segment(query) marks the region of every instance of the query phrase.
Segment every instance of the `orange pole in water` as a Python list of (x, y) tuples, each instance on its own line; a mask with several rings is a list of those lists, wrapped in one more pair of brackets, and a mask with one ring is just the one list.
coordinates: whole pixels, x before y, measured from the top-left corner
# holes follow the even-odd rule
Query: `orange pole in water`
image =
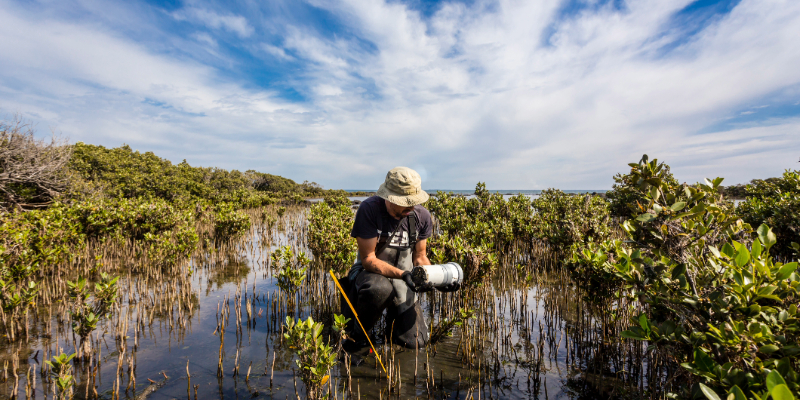
[(366, 337), (372, 349), (375, 356), (379, 362), (385, 373), (387, 373), (385, 366), (383, 365), (380, 357), (370, 339), (369, 336), (361, 323), (355, 310), (348, 297), (339, 283), (332, 269), (329, 272), (335, 284), (338, 288), (341, 293), (349, 306)]

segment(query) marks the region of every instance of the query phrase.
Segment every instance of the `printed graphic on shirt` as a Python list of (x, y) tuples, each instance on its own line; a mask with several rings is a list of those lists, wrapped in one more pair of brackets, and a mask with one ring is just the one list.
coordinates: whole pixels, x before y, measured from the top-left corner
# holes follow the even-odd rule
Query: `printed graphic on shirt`
[(405, 249), (410, 247), (409, 242), (409, 236), (407, 231), (403, 231), (401, 232), (395, 232), (395, 233), (390, 240), (388, 246), (392, 248)]

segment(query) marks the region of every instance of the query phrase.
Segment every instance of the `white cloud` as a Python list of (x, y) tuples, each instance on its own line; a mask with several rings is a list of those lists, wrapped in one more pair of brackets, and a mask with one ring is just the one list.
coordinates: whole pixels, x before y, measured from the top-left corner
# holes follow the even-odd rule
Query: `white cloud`
[(234, 33), (243, 38), (249, 37), (253, 34), (254, 30), (245, 17), (229, 14), (222, 15), (210, 10), (196, 7), (188, 7), (175, 12), (172, 14), (175, 19), (180, 20), (187, 20), (200, 23), (214, 30), (226, 30)]
[(262, 43), (261, 46), (262, 49), (269, 54), (282, 60), (292, 61), (294, 58), (286, 53), (284, 49), (267, 43)]
[[(424, 169), (428, 188), (471, 188), (479, 179), (496, 189), (561, 187), (567, 189), (600, 189), (610, 187), (612, 176), (645, 153), (668, 162), (681, 180), (694, 181), (719, 175), (729, 184), (778, 174), (785, 168), (795, 168), (800, 142), (795, 138), (800, 122), (791, 118), (725, 132), (696, 134), (708, 126), (754, 108), (766, 96), (800, 84), (800, 49), (794, 44), (800, 33), (800, 2), (743, 0), (730, 14), (665, 55), (662, 47), (679, 38), (669, 26), (672, 15), (691, 1), (630, 1), (625, 13), (603, 8), (555, 21), (560, 1), (479, 0), (472, 6), (448, 2), (428, 19), (396, 2), (345, 0), (313, 3), (331, 13), (347, 29), (332, 35), (277, 16), (269, 21), (271, 31), (281, 34), (278, 48), (274, 37), (260, 37), (245, 18), (193, 6), (173, 15), (254, 41), (249, 47), (293, 67), (274, 79), (299, 91), (306, 101), (293, 104), (242, 79), (224, 78), (216, 68), (149, 49), (114, 31), (57, 19), (43, 21), (11, 7), (0, 7), (0, 52), (0, 107), (8, 111), (21, 111), (78, 139), (113, 145), (128, 142), (177, 160), (242, 169), (252, 168), (318, 182), (327, 187), (376, 188), (389, 168), (402, 164)], [(197, 35), (194, 39), (210, 44), (214, 37)]]
[(213, 48), (217, 48), (218, 44), (216, 40), (211, 37), (208, 33), (202, 32), (198, 32), (192, 35), (194, 39), (209, 46)]

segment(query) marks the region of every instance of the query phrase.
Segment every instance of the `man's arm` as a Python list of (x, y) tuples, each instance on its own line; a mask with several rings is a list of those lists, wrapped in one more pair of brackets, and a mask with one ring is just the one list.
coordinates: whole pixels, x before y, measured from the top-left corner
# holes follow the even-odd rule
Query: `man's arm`
[(416, 266), (428, 265), (432, 265), (426, 254), (426, 239), (421, 239), (423, 240), (418, 240), (415, 246), (413, 254), (413, 265)]
[(358, 252), (363, 266), (367, 271), (379, 274), (389, 278), (400, 279), (404, 271), (389, 264), (382, 260), (378, 259), (375, 253), (375, 249), (378, 242), (378, 237), (367, 239), (357, 237)]

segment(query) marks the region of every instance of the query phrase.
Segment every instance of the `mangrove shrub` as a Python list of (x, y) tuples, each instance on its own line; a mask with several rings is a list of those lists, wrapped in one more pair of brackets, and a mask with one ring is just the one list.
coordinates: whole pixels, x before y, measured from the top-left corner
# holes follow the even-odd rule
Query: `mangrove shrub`
[(678, 398), (732, 398), (736, 399), (776, 397), (775, 387), (797, 392), (799, 358), (797, 309), (799, 278), (796, 272), (797, 264), (775, 262), (769, 252), (776, 242), (775, 234), (765, 225), (760, 226), (754, 239), (750, 226), (735, 215), (732, 204), (724, 200), (719, 192), (720, 178), (693, 185), (679, 185), (672, 179), (661, 179), (659, 164), (644, 157), (624, 180), (631, 183), (628, 193), (638, 198), (635, 209), (639, 214), (622, 223), (629, 240), (608, 242), (589, 251), (573, 253), (573, 258), (580, 261), (588, 273), (594, 273), (597, 281), (607, 278), (619, 287), (619, 294), (640, 302), (646, 311), (633, 321), (634, 325), (622, 334), (626, 338), (644, 340), (681, 368), (668, 378), (688, 382), (669, 396)]
[(350, 200), (340, 193), (328, 197), (323, 201), (312, 205), (309, 216), (309, 232), (308, 245), (317, 261), (326, 269), (332, 269), (340, 273), (347, 271), (356, 259), (357, 246), (356, 241), (350, 234), (355, 216), (354, 210), (350, 207)]
[(800, 171), (786, 170), (781, 178), (772, 178), (765, 180), (754, 180), (746, 186), (747, 200), (740, 204), (737, 209), (737, 213), (747, 222), (754, 226), (765, 224), (771, 227), (776, 234), (777, 242), (772, 250), (773, 255), (786, 259), (796, 254), (800, 239)]

